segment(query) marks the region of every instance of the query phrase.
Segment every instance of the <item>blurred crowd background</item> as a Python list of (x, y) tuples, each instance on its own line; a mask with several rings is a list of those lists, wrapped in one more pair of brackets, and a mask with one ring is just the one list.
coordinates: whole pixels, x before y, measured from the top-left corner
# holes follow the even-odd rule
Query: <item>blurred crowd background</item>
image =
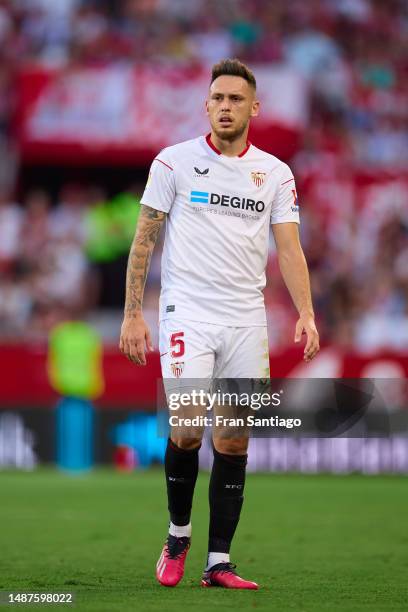
[[(116, 341), (121, 317), (126, 259), (138, 213), (139, 202), (149, 166), (135, 168), (133, 181), (128, 178), (121, 188), (113, 190), (96, 174), (48, 184), (44, 171), (25, 182), (14, 125), (20, 70), (29, 63), (55, 68), (146, 63), (154, 66), (211, 64), (224, 57), (237, 57), (251, 65), (288, 65), (301, 75), (308, 88), (307, 122), (298, 148), (288, 161), (296, 177), (301, 209), (302, 239), (311, 272), (315, 307), (323, 344), (364, 351), (386, 348), (402, 351), (408, 346), (408, 85), (406, 43), (408, 36), (408, 5), (402, 0), (275, 0), (271, 2), (256, 0), (0, 0), (0, 342), (44, 338), (56, 322), (67, 316), (89, 316), (107, 340)], [(295, 314), (278, 272), (274, 248), (271, 243), (266, 291), (271, 349), (292, 345)], [(160, 244), (153, 257), (145, 299), (146, 314), (155, 335), (160, 283)]]

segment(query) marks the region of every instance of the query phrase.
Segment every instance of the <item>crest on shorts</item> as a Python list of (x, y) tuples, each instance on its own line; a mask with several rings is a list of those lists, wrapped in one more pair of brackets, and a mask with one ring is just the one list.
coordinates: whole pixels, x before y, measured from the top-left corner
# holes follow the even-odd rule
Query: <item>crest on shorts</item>
[(251, 178), (254, 184), (258, 187), (262, 186), (265, 180), (266, 174), (265, 172), (259, 171), (255, 171), (251, 172)]
[(171, 363), (171, 369), (174, 377), (178, 378), (182, 375), (184, 368), (184, 362), (173, 362), (175, 363)]

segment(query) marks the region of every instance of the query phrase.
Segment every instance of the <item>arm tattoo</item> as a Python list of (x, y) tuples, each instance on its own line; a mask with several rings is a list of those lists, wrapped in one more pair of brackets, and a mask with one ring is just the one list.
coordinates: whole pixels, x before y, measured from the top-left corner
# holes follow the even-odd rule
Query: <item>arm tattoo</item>
[(139, 217), (135, 236), (131, 248), (128, 261), (126, 284), (126, 292), (125, 315), (128, 317), (133, 317), (141, 313), (144, 289), (152, 253), (163, 222), (167, 214), (144, 205), (142, 205), (141, 211)]

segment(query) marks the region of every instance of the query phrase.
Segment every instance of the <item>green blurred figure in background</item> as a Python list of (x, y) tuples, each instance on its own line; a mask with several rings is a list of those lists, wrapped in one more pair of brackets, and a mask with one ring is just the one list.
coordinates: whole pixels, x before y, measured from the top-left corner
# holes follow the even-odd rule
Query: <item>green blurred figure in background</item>
[(50, 384), (62, 397), (57, 404), (56, 413), (56, 462), (61, 469), (78, 472), (90, 469), (94, 462), (94, 408), (92, 402), (104, 392), (103, 359), (103, 348), (100, 336), (87, 322), (79, 320), (67, 320), (56, 325), (50, 332), (47, 367)]
[(111, 308), (117, 308), (121, 306), (121, 297), (124, 293), (127, 261), (127, 256), (133, 237), (140, 210), (140, 199), (130, 190), (119, 194), (108, 200), (97, 203), (88, 210), (85, 218), (87, 239), (85, 245), (86, 254), (96, 268), (100, 282), (100, 306)]
[(87, 233), (86, 252), (90, 260), (96, 263), (101, 263), (113, 261), (128, 253), (132, 241), (140, 210), (140, 200), (132, 192), (125, 192), (115, 196), (111, 199), (100, 203), (90, 208), (86, 215)]

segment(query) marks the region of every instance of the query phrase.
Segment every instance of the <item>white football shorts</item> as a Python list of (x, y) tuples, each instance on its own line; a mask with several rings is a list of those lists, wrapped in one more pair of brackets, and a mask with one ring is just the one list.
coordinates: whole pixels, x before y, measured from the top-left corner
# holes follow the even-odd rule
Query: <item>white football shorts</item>
[(159, 343), (162, 375), (166, 382), (172, 379), (181, 383), (182, 379), (202, 379), (245, 378), (262, 379), (269, 378), (269, 354), (267, 330), (266, 326), (234, 327), (184, 320), (166, 319), (160, 322)]

